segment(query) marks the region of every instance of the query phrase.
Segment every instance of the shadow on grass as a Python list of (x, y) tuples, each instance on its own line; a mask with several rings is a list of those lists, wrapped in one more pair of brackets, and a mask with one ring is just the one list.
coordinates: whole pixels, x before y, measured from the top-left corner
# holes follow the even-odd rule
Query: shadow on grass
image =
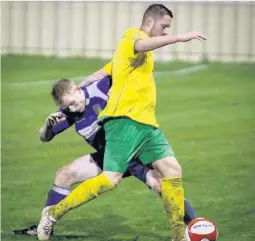
[(65, 232), (62, 230), (72, 230), (72, 233), (76, 231), (80, 233), (83, 231), (92, 235), (85, 236), (84, 238), (101, 241), (129, 241), (152, 240), (161, 240), (159, 241), (169, 240), (169, 237), (162, 236), (157, 233), (150, 233), (148, 227), (148, 230), (135, 230), (130, 227), (127, 223), (129, 219), (122, 216), (112, 215), (108, 215), (101, 218), (93, 218), (82, 220), (70, 220), (62, 222), (64, 228), (60, 228), (59, 231), (55, 229), (55, 237), (61, 236), (63, 237), (67, 235), (58, 235), (60, 232), (63, 233)]
[[(87, 219), (67, 220), (61, 220), (54, 228), (54, 233), (49, 240), (56, 241), (65, 240), (72, 241), (70, 240), (77, 241), (83, 240), (88, 241), (129, 241), (152, 240), (161, 240), (159, 241), (169, 240), (169, 238), (162, 236), (157, 233), (151, 233), (146, 230), (142, 229), (142, 230), (137, 229), (135, 230), (127, 224), (129, 219), (125, 217), (110, 214), (112, 215), (105, 215), (102, 217), (91, 217)], [(2, 239), (7, 241), (12, 240), (37, 240), (37, 236), (19, 235), (14, 235), (10, 233), (2, 233)]]

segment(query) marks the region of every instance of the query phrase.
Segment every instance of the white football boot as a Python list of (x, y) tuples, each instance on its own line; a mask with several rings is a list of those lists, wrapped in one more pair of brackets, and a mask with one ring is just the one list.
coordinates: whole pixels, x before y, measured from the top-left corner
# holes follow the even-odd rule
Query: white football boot
[(55, 205), (50, 205), (52, 206), (48, 206), (44, 207), (41, 213), (41, 218), (43, 218), (43, 217), (48, 215), (48, 210)]
[(45, 207), (42, 212), (41, 219), (39, 224), (37, 228), (37, 235), (39, 240), (49, 240), (50, 237), (53, 231), (53, 227), (56, 222), (56, 220), (50, 216), (48, 215), (48, 211), (50, 207)]

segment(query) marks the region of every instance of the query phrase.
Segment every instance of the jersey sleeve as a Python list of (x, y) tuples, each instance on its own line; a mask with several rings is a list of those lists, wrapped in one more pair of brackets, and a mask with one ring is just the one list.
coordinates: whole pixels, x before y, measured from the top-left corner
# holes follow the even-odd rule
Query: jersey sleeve
[[(124, 38), (123, 44), (121, 45), (121, 49), (120, 51), (122, 56), (118, 56), (121, 58), (121, 57), (126, 58), (135, 57), (136, 53), (137, 54), (135, 50), (135, 45), (138, 41), (147, 39), (149, 38), (147, 34), (144, 32), (138, 29), (130, 29), (126, 31)], [(145, 54), (144, 52), (143, 55)]]
[(54, 135), (56, 135), (62, 132), (67, 129), (71, 126), (68, 122), (69, 121), (65, 120), (55, 125), (53, 125), (52, 130)]
[(132, 38), (132, 42), (134, 46), (135, 44), (135, 43), (141, 40), (144, 40), (149, 38), (144, 32), (140, 31), (136, 33), (132, 36), (131, 35)]
[(141, 41), (139, 40), (144, 40), (149, 38), (144, 32), (140, 31), (136, 33), (134, 33), (134, 34), (130, 36), (131, 40), (131, 45), (132, 51), (135, 51), (135, 46), (136, 42)]
[(110, 62), (106, 64), (103, 68), (106, 73), (110, 75), (112, 74), (112, 61), (110, 61)]

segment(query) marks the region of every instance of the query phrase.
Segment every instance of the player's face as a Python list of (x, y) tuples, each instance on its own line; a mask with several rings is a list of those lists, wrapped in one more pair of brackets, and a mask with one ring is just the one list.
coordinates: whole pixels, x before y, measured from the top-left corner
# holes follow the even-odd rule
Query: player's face
[(61, 105), (60, 107), (64, 109), (68, 107), (71, 112), (83, 112), (85, 109), (85, 99), (84, 92), (78, 87), (74, 84), (73, 84), (72, 88), (71, 88), (69, 93), (63, 96)]
[(164, 16), (154, 21), (153, 28), (152, 26), (151, 33), (151, 37), (162, 36), (168, 33), (166, 33), (166, 32), (169, 27), (170, 27), (172, 22), (172, 18), (170, 16), (166, 15), (164, 15)]

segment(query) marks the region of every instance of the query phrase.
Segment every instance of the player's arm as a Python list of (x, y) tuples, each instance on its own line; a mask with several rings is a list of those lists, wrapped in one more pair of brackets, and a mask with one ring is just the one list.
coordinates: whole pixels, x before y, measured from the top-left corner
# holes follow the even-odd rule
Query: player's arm
[(136, 52), (145, 52), (153, 50), (167, 45), (172, 44), (179, 42), (185, 42), (189, 41), (193, 39), (204, 40), (206, 40), (206, 38), (202, 33), (196, 32), (192, 32), (188, 33), (180, 35), (172, 35), (174, 36), (169, 35), (153, 37), (148, 38), (136, 41), (134, 47)]
[(85, 78), (79, 85), (79, 86), (83, 86), (84, 84), (91, 83), (98, 80), (110, 75), (111, 75), (112, 69), (112, 61), (111, 61), (108, 63), (102, 68), (90, 75)]
[(39, 133), (39, 134), (41, 141), (46, 142), (47, 142), (51, 141), (54, 137), (56, 135), (60, 133), (70, 127), (74, 122), (75, 121), (73, 121), (62, 113), (61, 112), (57, 112), (52, 114), (51, 114), (47, 117), (45, 122), (43, 126), (40, 128)]

